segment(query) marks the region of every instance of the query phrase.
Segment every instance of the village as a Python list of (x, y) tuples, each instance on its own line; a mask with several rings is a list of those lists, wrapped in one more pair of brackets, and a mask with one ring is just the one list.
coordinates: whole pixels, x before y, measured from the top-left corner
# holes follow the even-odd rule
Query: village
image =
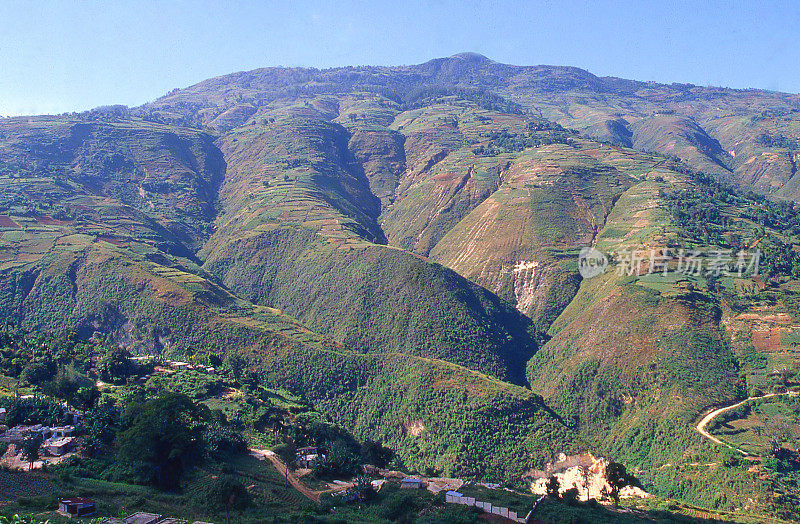
[[(76, 442), (76, 431), (84, 417), (82, 413), (68, 409), (65, 404), (64, 417), (71, 423), (57, 426), (48, 426), (41, 424), (28, 425), (20, 424), (9, 428), (6, 424), (7, 412), (6, 408), (0, 408), (0, 442), (8, 445), (7, 451), (0, 459), (0, 465), (33, 469), (40, 468), (46, 464), (53, 464), (68, 456), (74, 451)], [(34, 395), (23, 395), (20, 399), (33, 399)], [(27, 462), (24, 458), (31, 458)]]
[[(315, 504), (325, 503), (334, 514), (343, 506), (370, 504), (370, 499), (388, 488), (411, 493), (422, 492), (441, 497), (443, 504), (469, 507), (507, 522), (531, 522), (537, 506), (547, 494), (587, 501), (592, 499), (611, 503), (611, 487), (606, 478), (607, 460), (596, 458), (588, 453), (573, 457), (560, 456), (543, 470), (530, 470), (523, 479), (530, 488), (525, 504), (508, 507), (502, 492), (512, 496), (514, 492), (497, 484), (474, 482), (462, 479), (413, 474), (365, 463), (359, 465), (360, 475), (322, 482), (314, 478), (315, 465), (326, 458), (326, 451), (319, 446), (309, 445), (295, 448), (291, 461), (268, 449), (248, 446), (249, 455), (272, 465), (290, 487)], [(38, 423), (8, 425), (8, 410), (0, 407), (0, 444), (5, 445), (5, 452), (0, 458), (0, 466), (23, 471), (42, 470), (74, 457), (79, 458), (84, 451), (85, 423), (86, 414), (64, 402), (59, 405), (61, 423), (57, 425)], [(152, 357), (129, 357), (130, 362), (148, 371), (128, 378), (126, 382), (137, 387), (147, 383), (151, 377), (191, 377), (214, 381), (218, 370), (212, 366), (192, 364), (180, 361), (160, 360), (154, 365)], [(97, 515), (97, 502), (89, 497), (64, 492), (58, 499), (58, 514), (68, 517), (90, 517)], [(108, 524), (185, 524), (189, 521), (151, 512), (137, 511), (123, 517), (111, 517), (101, 521)], [(648, 497), (647, 493), (633, 486), (625, 486), (618, 496), (624, 497)], [(19, 401), (36, 402), (43, 398), (32, 394), (18, 396)], [(97, 381), (100, 391), (113, 392), (117, 386)], [(246, 486), (249, 491), (258, 490), (257, 484)], [(558, 486), (553, 494), (553, 481)]]

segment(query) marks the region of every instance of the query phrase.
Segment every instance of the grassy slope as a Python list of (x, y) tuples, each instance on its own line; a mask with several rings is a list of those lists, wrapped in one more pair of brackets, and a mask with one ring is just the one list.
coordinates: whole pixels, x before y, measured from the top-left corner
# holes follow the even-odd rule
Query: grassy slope
[[(133, 208), (157, 221), (191, 250), (196, 250), (207, 235), (207, 224), (215, 215), (215, 197), (224, 172), (224, 162), (210, 135), (178, 126), (167, 126), (139, 120), (109, 121), (83, 121), (77, 118), (38, 117), (33, 119), (8, 119), (0, 122), (0, 184), (3, 189), (1, 203), (5, 206), (33, 206), (29, 209), (17, 209), (17, 213), (58, 212), (67, 216), (80, 214), (80, 209), (63, 209), (61, 198), (80, 194), (110, 197)], [(44, 204), (45, 210), (35, 208), (37, 200)]]
[(508, 157), (478, 157), (472, 153), (472, 147), (484, 139), (482, 135), (501, 129), (519, 130), (525, 123), (524, 119), (483, 110), (463, 101), (453, 100), (449, 102), (403, 112), (396, 117), (391, 127), (405, 136), (406, 171), (398, 182), (396, 201), (382, 212), (382, 225), (391, 244), (426, 255), (442, 237), (476, 206), (497, 189)]
[[(310, 327), (365, 352), (403, 352), (446, 359), (518, 383), (524, 383), (524, 364), (536, 349), (535, 331), (530, 321), (492, 295), (450, 271), (413, 254), (366, 241), (383, 236), (373, 220), (379, 204), (370, 193), (367, 178), (350, 164), (344, 136), (343, 128), (330, 123), (297, 119), (294, 107), (255, 117), (255, 124), (225, 136), (221, 144), (228, 163), (228, 173), (220, 194), (224, 213), (218, 221), (216, 230), (202, 251), (205, 269), (246, 300), (283, 309)], [(275, 117), (265, 125), (258, 122)]]
[[(691, 459), (706, 453), (685, 430), (684, 420), (705, 401), (731, 397), (731, 390), (705, 387), (694, 366), (708, 366), (724, 375), (717, 383), (732, 384), (727, 355), (716, 328), (717, 314), (702, 294), (687, 295), (674, 288), (656, 295), (645, 280), (610, 279), (585, 286), (550, 331), (554, 338), (532, 362), (529, 377), (563, 414), (577, 413), (580, 426), (593, 441), (648, 472), (667, 457), (678, 455), (687, 443)], [(114, 202), (84, 195), (75, 205), (102, 210), (102, 214), (74, 217), (76, 230), (9, 213), (23, 227), (11, 227), (3, 234), (5, 311), (20, 312), (35, 327), (63, 326), (64, 314), (76, 327), (120, 329), (131, 318), (141, 344), (151, 346), (184, 337), (192, 349), (225, 345), (255, 347), (299, 355), (278, 328), (262, 344), (254, 333), (252, 314), (236, 314), (234, 322), (213, 316), (213, 328), (188, 331), (185, 319), (202, 326), (208, 323), (208, 306), (252, 308), (209, 282), (191, 260), (174, 257), (183, 245), (163, 231), (163, 217), (144, 208), (145, 218)], [(225, 216), (204, 255), (226, 248), (224, 238), (241, 234), (241, 242), (257, 242), (282, 229), (292, 230), (287, 247), (295, 249), (311, 235), (313, 245), (297, 268), (316, 255), (336, 270), (351, 267), (356, 279), (371, 273), (381, 283), (385, 275), (372, 273), (368, 266), (380, 263), (388, 249), (369, 246), (363, 238), (378, 238), (376, 203), (365, 187), (377, 187), (369, 177), (349, 168), (342, 128), (314, 119), (336, 117), (337, 109), (330, 99), (294, 103), (277, 114), (271, 108), (256, 115), (252, 125), (230, 134), (226, 145), (228, 157), (248, 156), (258, 143), (272, 158), (260, 158), (248, 169), (246, 160), (233, 162), (244, 167), (227, 190), (229, 216)], [(408, 149), (404, 161), (416, 175), (404, 181), (391, 168), (375, 180), (396, 184), (403, 197), (392, 209), (406, 201), (407, 211), (396, 216), (412, 218), (430, 194), (442, 196), (430, 209), (443, 209), (463, 178), (471, 139), (461, 129), (471, 113), (460, 108), (454, 127), (451, 110), (411, 111), (408, 122), (396, 126)], [(657, 197), (650, 181), (626, 192), (600, 237), (601, 246), (617, 246), (622, 240), (635, 247), (659, 240), (664, 217), (651, 217)], [(485, 184), (459, 199), (453, 221), (425, 222), (409, 238), (421, 238), (424, 251), (493, 190), (491, 168)], [(303, 369), (300, 379), (322, 384), (319, 391), (338, 390), (346, 400), (361, 399), (342, 388), (341, 376), (328, 377), (329, 358), (312, 364), (300, 359), (288, 370)], [(110, 308), (94, 311), (97, 300), (72, 300), (69, 287), (108, 298)], [(240, 269), (252, 262), (250, 248), (223, 254)], [(109, 249), (114, 252), (107, 274), (89, 266), (92, 259), (105, 260)], [(27, 179), (23, 183), (35, 189), (61, 187), (53, 180)], [(137, 274), (144, 259), (151, 264), (142, 278), (118, 281), (118, 275)], [(99, 230), (127, 232), (109, 245)], [(352, 408), (335, 399), (328, 405), (339, 416)], [(260, 362), (264, 369), (281, 376), (287, 367)], [(350, 256), (362, 251), (374, 258), (363, 266)], [(383, 419), (378, 429), (388, 435), (397, 420)], [(573, 351), (588, 346), (602, 351), (571, 358)], [(258, 142), (272, 126), (280, 140)], [(714, 476), (699, 471), (697, 482), (705, 487)], [(380, 362), (411, 357), (393, 355), (368, 357)], [(702, 498), (702, 503), (712, 503), (689, 489), (675, 496)], [(666, 474), (654, 473), (650, 482), (657, 487)], [(387, 368), (392, 375), (412, 372), (407, 368)], [(448, 459), (437, 459), (436, 467), (454, 467)], [(237, 285), (253, 284), (244, 271)], [(438, 274), (438, 268), (424, 264), (424, 273)], [(663, 339), (653, 334), (653, 325), (665, 331)], [(363, 367), (366, 359), (344, 352)], [(177, 342), (169, 347), (178, 352), (188, 349)], [(468, 359), (464, 363), (484, 367), (487, 363)], [(553, 393), (552, 384), (565, 385), (563, 392)], [(299, 331), (304, 338), (320, 341), (320, 337)], [(408, 263), (419, 260), (397, 250)], [(495, 169), (499, 158), (489, 158), (487, 165)], [(434, 440), (438, 454), (448, 447)], [(437, 194), (435, 183), (450, 188)], [(352, 295), (364, 309), (363, 295)], [(141, 295), (154, 294), (156, 301), (144, 300)], [(365, 392), (365, 403), (377, 401)], [(322, 290), (329, 280), (316, 280)], [(320, 378), (309, 374), (324, 368)], [(442, 397), (441, 407), (452, 400)], [(579, 394), (560, 394), (575, 389)], [(584, 389), (597, 395), (582, 395)], [(268, 259), (264, 267), (275, 267)]]
[[(196, 352), (211, 351), (242, 352), (255, 369), (266, 373), (271, 381), (309, 398), (344, 425), (356, 428), (360, 436), (383, 439), (398, 448), (398, 455), (412, 467), (433, 467), (447, 472), (507, 478), (528, 466), (546, 460), (571, 439), (567, 430), (527, 391), (446, 362), (405, 355), (365, 355), (345, 349), (330, 340), (315, 334), (275, 310), (251, 306), (217, 288), (217, 294), (209, 294), (214, 285), (198, 276), (158, 264), (148, 264), (144, 258), (109, 244), (94, 242), (79, 251), (53, 252), (25, 272), (12, 270), (4, 273), (2, 314), (14, 316), (28, 329), (121, 329), (130, 326), (131, 336), (140, 335), (139, 345), (161, 344), (167, 354), (190, 356)], [(403, 423), (409, 416), (427, 428), (418, 435), (403, 432)], [(31, 289), (13, 285), (26, 274), (31, 275)]]
[[(24, 206), (8, 209), (2, 237), (5, 247), (0, 274), (0, 316), (13, 318), (25, 328), (52, 331), (75, 330), (88, 337), (94, 330), (113, 333), (136, 351), (188, 357), (208, 351), (243, 354), (254, 370), (263, 372), (272, 382), (308, 397), (335, 419), (363, 436), (386, 441), (396, 448), (398, 456), (412, 468), (432, 468), (446, 473), (508, 479), (534, 465), (540, 465), (558, 451), (582, 447), (545, 407), (540, 399), (529, 391), (448, 362), (392, 352), (398, 348), (384, 347), (385, 353), (366, 355), (315, 333), (274, 309), (252, 305), (210, 280), (206, 272), (180, 253), (169, 232), (157, 220), (107, 197), (90, 196), (78, 191), (58, 202), (58, 210), (79, 207), (82, 214), (55, 222), (49, 215), (38, 220), (15, 212), (35, 207), (37, 213), (58, 211), (37, 199), (54, 180), (29, 178), (30, 190)], [(518, 368), (528, 355), (512, 353), (501, 329), (509, 329), (508, 317), (518, 324), (521, 340), (529, 340), (526, 319), (454, 273), (398, 250), (357, 242), (374, 253), (373, 270), (396, 271), (410, 296), (401, 315), (421, 324), (416, 330), (405, 325), (394, 334), (406, 337), (412, 332), (420, 344), (429, 344), (427, 354), (439, 355), (442, 348), (430, 341), (460, 333), (468, 338), (439, 339), (450, 348), (473, 347), (474, 367), (487, 367), (503, 376), (507, 374), (502, 358), (515, 358)], [(454, 309), (434, 319), (412, 309), (423, 303), (420, 294)], [(323, 242), (320, 249), (338, 263), (358, 264), (357, 251), (338, 259), (337, 243)], [(450, 324), (460, 310), (469, 329)], [(360, 283), (364, 274), (342, 272)], [(493, 355), (484, 350), (493, 342), (499, 350)], [(397, 293), (388, 293), (385, 301), (397, 300)], [(342, 305), (325, 303), (330, 309)]]
[(258, 107), (288, 97), (311, 93), (339, 94), (360, 91), (379, 93), (395, 100), (406, 98), (422, 87), (436, 86), (465, 89), (481, 89), (510, 99), (535, 113), (591, 136), (644, 150), (658, 148), (660, 153), (676, 155), (696, 168), (730, 177), (729, 167), (733, 168), (733, 180), (792, 198), (797, 196), (795, 185), (788, 182), (796, 170), (787, 159), (797, 155), (798, 147), (773, 146), (764, 157), (750, 152), (759, 147), (758, 134), (752, 133), (753, 121), (744, 126), (729, 126), (730, 119), (776, 120), (788, 129), (780, 132), (797, 142), (797, 124), (800, 120), (800, 102), (796, 95), (758, 90), (740, 90), (679, 84), (646, 83), (609, 77), (599, 78), (586, 71), (568, 67), (506, 65), (478, 56), (457, 55), (413, 66), (340, 68), (325, 70), (271, 68), (218, 77), (168, 95), (140, 109), (164, 119), (216, 125), (215, 118), (232, 109), (241, 112), (244, 107)]

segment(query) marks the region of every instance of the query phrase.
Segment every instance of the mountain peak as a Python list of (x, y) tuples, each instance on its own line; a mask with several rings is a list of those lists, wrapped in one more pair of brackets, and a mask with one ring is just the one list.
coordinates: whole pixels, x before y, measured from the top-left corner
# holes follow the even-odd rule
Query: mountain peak
[(468, 61), (479, 62), (493, 62), (492, 60), (485, 56), (479, 53), (473, 52), (462, 52), (451, 56), (448, 58), (455, 59), (460, 59)]

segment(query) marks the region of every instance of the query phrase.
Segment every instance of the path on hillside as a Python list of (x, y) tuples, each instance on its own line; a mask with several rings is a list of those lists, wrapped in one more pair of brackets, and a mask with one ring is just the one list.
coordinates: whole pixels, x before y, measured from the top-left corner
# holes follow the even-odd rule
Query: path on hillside
[(736, 408), (744, 404), (753, 400), (762, 399), (778, 396), (785, 395), (795, 396), (799, 393), (791, 390), (783, 393), (772, 393), (761, 396), (754, 396), (727, 406), (713, 410), (699, 420), (694, 428), (702, 435), (714, 442), (735, 450), (746, 456), (750, 455), (749, 453), (733, 446), (710, 434), (705, 428), (710, 421), (722, 413)]
[[(248, 450), (252, 456), (260, 460), (269, 460), (277, 470), (292, 486), (306, 497), (314, 502), (319, 503), (321, 495), (325, 493), (331, 493), (339, 489), (330, 489), (318, 491), (313, 490), (304, 484), (273, 451), (253, 448), (249, 448)], [(342, 488), (348, 487), (343, 485)]]

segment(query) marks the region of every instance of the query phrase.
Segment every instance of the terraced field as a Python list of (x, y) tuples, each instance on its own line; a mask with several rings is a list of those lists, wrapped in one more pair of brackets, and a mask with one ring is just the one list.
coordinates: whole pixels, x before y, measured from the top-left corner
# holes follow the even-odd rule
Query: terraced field
[[(796, 361), (800, 329), (794, 252), (800, 241), (796, 209), (716, 182), (722, 180), (782, 197), (795, 198), (799, 101), (787, 94), (639, 83), (597, 76), (572, 68), (506, 66), (475, 55), (459, 55), (417, 66), (325, 70), (262, 70), (213, 79), (126, 112), (0, 120), (0, 315), (29, 330), (110, 335), (134, 352), (201, 359), (212, 353), (242, 358), (247, 370), (310, 400), (357, 436), (389, 444), (406, 469), (509, 482), (558, 454), (591, 448), (623, 462), (640, 475), (647, 489), (710, 508), (772, 511), (769, 482), (742, 469), (697, 469), (718, 461), (719, 450), (691, 429), (694, 419), (708, 406), (742, 399), (751, 388), (771, 388)], [(630, 252), (661, 253), (689, 249), (765, 249), (765, 274), (753, 276), (666, 275), (636, 274), (624, 265)], [(609, 270), (593, 278), (579, 277), (577, 254), (590, 245), (609, 256)]]

